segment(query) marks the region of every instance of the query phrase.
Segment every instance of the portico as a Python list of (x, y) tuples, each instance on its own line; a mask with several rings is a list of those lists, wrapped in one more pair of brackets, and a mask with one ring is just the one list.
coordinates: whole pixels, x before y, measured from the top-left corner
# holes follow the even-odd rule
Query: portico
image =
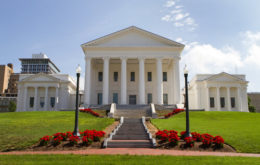
[(61, 74), (48, 74), (41, 73), (37, 74), (20, 74), (20, 80), (18, 84), (18, 94), (19, 96), (17, 102), (17, 111), (51, 111), (64, 110), (69, 109), (74, 107), (73, 105), (75, 97), (75, 91), (76, 87), (74, 82), (70, 76)]
[(179, 65), (180, 55), (184, 47), (184, 45), (135, 27), (130, 27), (111, 34), (93, 41), (83, 44), (82, 48), (85, 54), (85, 79), (84, 102), (85, 105), (98, 104), (106, 105), (114, 102), (118, 104), (147, 104), (151, 103), (160, 104), (176, 104), (180, 102), (180, 92)]

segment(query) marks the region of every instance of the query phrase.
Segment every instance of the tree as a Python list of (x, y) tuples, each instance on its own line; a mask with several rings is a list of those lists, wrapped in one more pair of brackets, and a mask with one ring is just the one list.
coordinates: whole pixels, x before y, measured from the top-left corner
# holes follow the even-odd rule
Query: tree
[(10, 101), (9, 104), (8, 108), (9, 112), (15, 112), (16, 110), (16, 103), (14, 101)]
[(251, 104), (251, 99), (252, 98), (248, 97), (248, 104), (249, 112), (255, 112), (256, 110), (256, 108), (252, 105)]

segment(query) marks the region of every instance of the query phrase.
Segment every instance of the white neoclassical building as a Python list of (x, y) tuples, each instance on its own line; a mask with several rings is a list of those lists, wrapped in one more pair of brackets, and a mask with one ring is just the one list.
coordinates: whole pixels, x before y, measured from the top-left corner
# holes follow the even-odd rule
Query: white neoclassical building
[(18, 111), (45, 111), (62, 110), (73, 109), (75, 104), (75, 96), (76, 86), (74, 81), (69, 75), (65, 74), (51, 74), (40, 73), (36, 74), (21, 74), (19, 79), (18, 86), (17, 110)]
[(125, 104), (147, 104), (151, 103), (160, 104), (176, 104), (180, 102), (180, 90), (179, 67), (179, 62), (181, 53), (184, 48), (184, 45), (160, 36), (133, 26), (131, 27), (121, 30), (81, 45), (85, 55), (85, 80), (84, 105), (101, 104), (105, 105), (110, 103)]
[(190, 81), (189, 86), (189, 103), (190, 109), (203, 109), (207, 111), (241, 111), (248, 112), (247, 88), (248, 80), (247, 82), (244, 75), (230, 74), (223, 72), (218, 74), (198, 74)]

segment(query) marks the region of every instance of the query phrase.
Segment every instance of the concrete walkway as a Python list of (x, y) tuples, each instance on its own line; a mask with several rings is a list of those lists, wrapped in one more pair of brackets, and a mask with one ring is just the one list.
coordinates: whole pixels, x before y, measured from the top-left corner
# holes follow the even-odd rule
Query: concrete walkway
[(85, 150), (69, 151), (22, 151), (4, 152), (0, 152), (0, 155), (14, 155), (35, 154), (71, 154), (92, 155), (127, 155), (125, 154), (132, 155), (160, 155), (181, 156), (232, 156), (253, 157), (260, 157), (260, 154), (239, 153), (218, 152), (210, 152), (190, 151), (170, 150), (153, 149), (145, 148), (108, 148), (104, 149), (89, 149)]

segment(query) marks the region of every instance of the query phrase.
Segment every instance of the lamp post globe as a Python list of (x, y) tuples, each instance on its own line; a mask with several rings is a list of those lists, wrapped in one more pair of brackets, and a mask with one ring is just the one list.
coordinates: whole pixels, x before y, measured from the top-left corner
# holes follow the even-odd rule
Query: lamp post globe
[(185, 85), (185, 100), (186, 116), (186, 132), (185, 137), (191, 137), (189, 125), (189, 106), (188, 91), (188, 81), (187, 83), (188, 79), (187, 81), (188, 77), (188, 70), (186, 64), (184, 68)]
[(81, 70), (81, 68), (79, 64), (76, 70), (77, 81), (76, 84), (77, 82), (76, 91), (76, 98), (75, 109), (76, 107), (75, 112), (75, 125), (73, 133), (74, 137), (75, 136), (81, 137), (80, 136), (78, 125), (78, 110), (79, 112), (78, 106), (79, 108), (78, 103), (79, 87), (79, 81)]

